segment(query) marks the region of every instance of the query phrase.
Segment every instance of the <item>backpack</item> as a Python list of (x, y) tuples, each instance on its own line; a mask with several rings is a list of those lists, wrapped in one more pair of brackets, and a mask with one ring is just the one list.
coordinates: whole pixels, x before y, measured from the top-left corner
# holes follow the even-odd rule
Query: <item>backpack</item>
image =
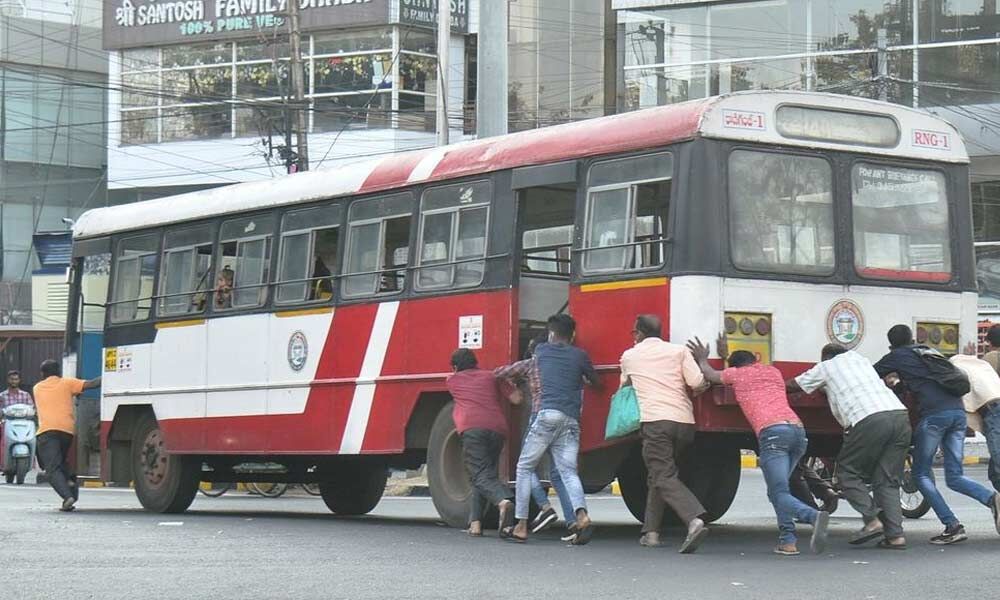
[(944, 390), (953, 395), (961, 397), (970, 392), (971, 386), (966, 374), (949, 361), (946, 357), (936, 350), (926, 346), (918, 345), (911, 348), (917, 354), (928, 371), (928, 378), (939, 384)]

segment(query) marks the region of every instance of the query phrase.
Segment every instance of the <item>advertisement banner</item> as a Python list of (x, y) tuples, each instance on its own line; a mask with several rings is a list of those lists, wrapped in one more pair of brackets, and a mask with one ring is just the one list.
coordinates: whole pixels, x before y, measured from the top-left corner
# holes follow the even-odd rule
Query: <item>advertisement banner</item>
[[(281, 34), (287, 33), (287, 0), (112, 0), (104, 2), (103, 25), (103, 46), (109, 50), (134, 47), (146, 47), (252, 37), (256, 35), (272, 35), (277, 28)], [(390, 18), (389, 0), (299, 0), (302, 32), (388, 23)]]

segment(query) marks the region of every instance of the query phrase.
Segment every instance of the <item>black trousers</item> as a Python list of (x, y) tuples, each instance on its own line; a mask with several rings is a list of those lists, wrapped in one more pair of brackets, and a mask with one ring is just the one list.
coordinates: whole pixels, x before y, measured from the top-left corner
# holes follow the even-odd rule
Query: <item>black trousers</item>
[(37, 456), (39, 464), (45, 471), (54, 490), (64, 499), (71, 497), (78, 498), (78, 489), (76, 475), (71, 469), (68, 463), (68, 455), (73, 445), (73, 435), (62, 431), (46, 431), (37, 436)]
[(907, 411), (899, 410), (872, 414), (859, 422), (845, 435), (837, 466), (837, 477), (846, 499), (862, 516), (866, 524), (878, 517), (882, 519), (886, 536), (890, 538), (901, 537), (903, 532), (899, 489), (911, 440), (911, 428)]
[(483, 429), (470, 429), (462, 433), (463, 454), (464, 462), (473, 490), (470, 500), (470, 522), (482, 520), (485, 501), (495, 506), (505, 499), (512, 500), (514, 496), (509, 487), (499, 481), (499, 458), (505, 442), (504, 436), (497, 432)]

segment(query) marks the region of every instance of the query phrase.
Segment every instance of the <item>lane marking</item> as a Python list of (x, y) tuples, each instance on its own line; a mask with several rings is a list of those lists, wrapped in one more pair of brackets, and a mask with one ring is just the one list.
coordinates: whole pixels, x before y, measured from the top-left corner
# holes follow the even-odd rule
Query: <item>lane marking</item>
[(381, 373), (399, 306), (399, 301), (385, 302), (379, 305), (351, 404), (340, 449), (340, 454), (359, 454), (366, 432), (377, 385), (376, 380)]

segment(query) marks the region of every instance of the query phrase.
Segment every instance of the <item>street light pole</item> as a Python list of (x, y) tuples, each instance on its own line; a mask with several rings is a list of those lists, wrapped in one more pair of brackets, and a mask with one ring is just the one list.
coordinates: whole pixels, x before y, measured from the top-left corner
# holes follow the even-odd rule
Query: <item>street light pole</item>
[(299, 0), (289, 0), (288, 4), (291, 78), (294, 97), (295, 124), (297, 145), (297, 162), (298, 170), (305, 171), (309, 169), (307, 130), (305, 103), (305, 85), (302, 66), (300, 17), (300, 9)]
[(438, 76), (436, 115), (437, 145), (442, 146), (449, 144), (449, 128), (447, 108), (450, 29), (450, 0), (437, 0), (438, 8), (438, 31), (437, 44)]

